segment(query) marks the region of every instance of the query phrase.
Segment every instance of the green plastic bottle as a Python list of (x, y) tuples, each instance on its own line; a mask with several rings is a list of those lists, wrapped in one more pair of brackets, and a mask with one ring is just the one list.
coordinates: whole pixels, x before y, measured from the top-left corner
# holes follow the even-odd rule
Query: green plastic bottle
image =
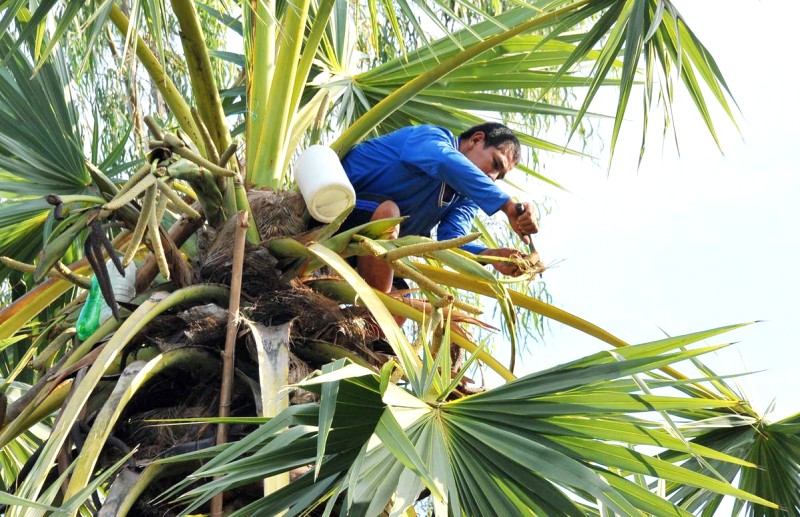
[[(76, 324), (77, 335), (80, 340), (84, 340), (94, 333), (100, 325), (112, 316), (112, 311), (106, 303), (95, 274), (92, 278), (89, 292)], [(135, 289), (134, 285), (137, 269), (135, 264), (132, 260), (125, 269), (123, 276), (118, 272), (110, 259), (105, 264), (109, 275), (109, 279), (115, 299), (119, 302), (129, 302), (135, 295)]]
[(77, 335), (80, 340), (84, 340), (93, 334), (99, 326), (100, 313), (104, 304), (104, 300), (96, 276), (93, 276), (91, 282), (89, 293), (82, 309), (79, 315), (76, 325)]

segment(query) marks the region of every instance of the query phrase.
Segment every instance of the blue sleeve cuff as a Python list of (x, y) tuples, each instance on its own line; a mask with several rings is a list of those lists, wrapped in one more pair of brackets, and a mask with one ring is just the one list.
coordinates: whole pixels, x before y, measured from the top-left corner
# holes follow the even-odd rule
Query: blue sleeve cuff
[(471, 242), (459, 248), (470, 253), (477, 255), (489, 248), (487, 248), (475, 242)]

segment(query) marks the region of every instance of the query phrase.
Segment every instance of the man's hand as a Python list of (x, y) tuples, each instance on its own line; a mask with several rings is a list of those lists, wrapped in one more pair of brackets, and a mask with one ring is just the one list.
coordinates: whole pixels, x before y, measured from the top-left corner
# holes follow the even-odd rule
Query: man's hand
[[(486, 249), (479, 253), (479, 255), (484, 255), (511, 258), (512, 257), (522, 257), (522, 255), (519, 251), (509, 248), (498, 248), (496, 249)], [(514, 263), (501, 262), (491, 263), (495, 269), (504, 275), (516, 277), (522, 274), (522, 272)]]
[[(515, 233), (519, 235), (525, 243), (529, 242), (529, 235), (539, 233), (538, 223), (534, 216), (533, 207), (531, 203), (518, 203), (510, 198), (503, 206), (502, 209), (508, 218), (510, 224)], [(524, 211), (519, 216), (516, 207), (517, 203), (523, 205)]]

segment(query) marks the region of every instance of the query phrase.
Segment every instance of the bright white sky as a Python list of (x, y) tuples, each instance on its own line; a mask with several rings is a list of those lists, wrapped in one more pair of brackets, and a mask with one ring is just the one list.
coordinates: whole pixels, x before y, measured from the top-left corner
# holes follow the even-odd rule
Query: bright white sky
[[(791, 23), (800, 18), (800, 8), (794, 0), (674, 0), (685, 20), (715, 57), (741, 110), (741, 136), (721, 117), (715, 118), (722, 137), (724, 156), (718, 151), (689, 99), (679, 99), (675, 115), (681, 154), (678, 158), (672, 139), (662, 146), (660, 130), (654, 126), (644, 162), (637, 172), (640, 122), (632, 112), (608, 178), (605, 158), (600, 165), (571, 158), (545, 156), (545, 171), (572, 191), (571, 195), (537, 185), (534, 197), (545, 195), (557, 198), (554, 213), (544, 219), (536, 244), (546, 263), (561, 261), (544, 275), (555, 304), (596, 324), (633, 344), (664, 338), (661, 329), (673, 336), (757, 319), (767, 321), (724, 335), (711, 343), (738, 341), (734, 346), (704, 359), (721, 374), (767, 370), (739, 381), (756, 410), (763, 412), (774, 398), (778, 400), (773, 419), (800, 411), (800, 377), (796, 373), (800, 360), (796, 325), (800, 284), (800, 250), (795, 225), (800, 223), (800, 169), (793, 155), (800, 146), (800, 104), (795, 90), (798, 77), (795, 36)], [(554, 323), (544, 346), (532, 346), (534, 356), (523, 361), (529, 372), (604, 349), (605, 344)], [(611, 141), (609, 124), (602, 133), (605, 141)], [(630, 103), (637, 108), (641, 104), (638, 95)]]

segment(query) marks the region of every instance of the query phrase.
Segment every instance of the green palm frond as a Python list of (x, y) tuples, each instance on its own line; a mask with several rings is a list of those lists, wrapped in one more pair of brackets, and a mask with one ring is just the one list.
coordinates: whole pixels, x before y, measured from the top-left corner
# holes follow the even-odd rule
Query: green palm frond
[[(324, 454), (319, 470), (240, 511), (237, 515), (268, 514), (287, 508), (292, 516), (315, 504), (340, 504), (350, 515), (374, 515), (393, 501), (398, 512), (413, 503), (426, 486), (443, 497), (434, 497), (437, 514), (480, 515), (495, 513), (523, 515), (540, 511), (545, 514), (584, 515), (583, 510), (568, 493), (623, 514), (690, 515), (688, 511), (666, 501), (632, 481), (632, 474), (637, 473), (740, 498), (771, 508), (771, 503), (712, 477), (645, 453), (641, 446), (699, 456), (751, 472), (752, 462), (698, 444), (690, 449), (659, 422), (646, 417), (653, 410), (677, 411), (695, 408), (732, 408), (737, 402), (719, 399), (633, 393), (620, 389), (614, 381), (705, 353), (717, 347), (680, 351), (682, 346), (707, 334), (700, 333), (681, 339), (627, 347), (621, 361), (607, 354), (598, 354), (519, 379), (484, 393), (435, 405), (424, 403), (420, 396), (382, 381), (383, 376), (353, 365), (330, 369), (300, 385), (323, 395), (319, 405), (293, 407), (237, 444), (228, 445), (223, 452), (195, 453), (191, 458), (205, 457), (211, 461), (171, 492), (178, 493), (194, 481), (221, 475), (181, 497), (190, 502), (189, 513), (217, 492), (269, 475), (312, 463), (315, 454)], [(330, 430), (318, 451), (316, 426)], [(364, 410), (357, 419), (350, 417), (355, 405)], [(335, 391), (320, 391), (331, 383), (337, 384)]]
[[(49, 435), (50, 427), (47, 423), (39, 423), (21, 434), (5, 446), (0, 449), (0, 482), (5, 488), (11, 487), (26, 463)], [(9, 404), (15, 400), (31, 386), (15, 381), (6, 386), (3, 379), (2, 396), (7, 396)]]
[[(598, 21), (585, 34), (575, 51), (559, 70), (556, 79), (600, 46), (600, 54), (594, 67), (591, 80), (587, 85), (589, 90), (580, 108), (580, 115), (573, 125), (573, 133), (577, 129), (579, 120), (588, 109), (598, 90), (621, 58), (620, 88), (611, 143), (612, 157), (622, 123), (634, 85), (645, 82), (644, 97), (646, 109), (653, 103), (653, 89), (659, 85), (664, 93), (660, 98), (669, 105), (673, 97), (671, 90), (673, 77), (681, 81), (693, 100), (707, 128), (720, 146), (702, 87), (707, 87), (714, 99), (735, 125), (735, 120), (729, 104), (731, 93), (718, 67), (708, 51), (688, 27), (670, 0), (623, 0), (614, 2)], [(640, 76), (639, 62), (645, 56), (645, 76)], [(647, 128), (647, 117), (644, 118), (643, 139)]]
[[(49, 325), (39, 324), (74, 293), (66, 280), (47, 279), (0, 312), (0, 340), (21, 347), (26, 325), (34, 341), (7, 370), (16, 376), (46, 340), (59, 345), (54, 372), (30, 371), (29, 399), (4, 404), (0, 439), (4, 481), (9, 484), (38, 441), (29, 430), (59, 410), (58, 418), (13, 499), (0, 492), (0, 503), (60, 505), (62, 513), (73, 514), (119, 468), (101, 454), (127, 414), (127, 402), (174, 362), (217, 367), (198, 349), (159, 350), (153, 333), (199, 303), (227, 304), (227, 288), (193, 281), (187, 263), (203, 262), (201, 238), (184, 245), (204, 222), (221, 234), (227, 217), (249, 204), (244, 186), (286, 187), (293, 154), (304, 144), (333, 140), (341, 152), (360, 139), (410, 124), (435, 123), (458, 133), (487, 111), (519, 128), (521, 141), (533, 150), (564, 151), (563, 145), (541, 139), (539, 130), (556, 117), (578, 126), (585, 117), (600, 86), (620, 89), (611, 147), (635, 86), (642, 83), (648, 100), (663, 77), (666, 103), (672, 102), (671, 79), (681, 79), (713, 135), (710, 102), (717, 102), (731, 119), (730, 94), (712, 58), (666, 0), (562, 0), (533, 2), (403, 1), (285, 0), (199, 5), (186, 1), (134, 0), (125, 14), (118, 3), (46, 0), (33, 6), (14, 0), (0, 3), (0, 251), (26, 263), (42, 257), (32, 269), (37, 281), (61, 259), (78, 258), (72, 250), (88, 224), (140, 230), (133, 245), (120, 238), (116, 248), (133, 258), (143, 237), (152, 252), (136, 274), (141, 296), (72, 348), (58, 341), (82, 307), (77, 299)], [(731, 327), (633, 346), (593, 324), (497, 280), (470, 255), (422, 238), (380, 240), (399, 219), (378, 221), (334, 235), (344, 216), (332, 225), (262, 242), (251, 234), (252, 255), (266, 259), (292, 292), (340, 311), (330, 315), (362, 331), (347, 347), (321, 332), (284, 339), (309, 344), (317, 373), (297, 386), (320, 395), (319, 403), (290, 407), (238, 442), (201, 451), (144, 471), (126, 506), (155, 478), (185, 459), (209, 460), (202, 469), (171, 491), (192, 511), (219, 492), (310, 464), (314, 471), (240, 510), (238, 515), (301, 513), (312, 507), (356, 515), (406, 512), (426, 489), (438, 515), (539, 515), (631, 514), (680, 515), (713, 511), (723, 496), (738, 497), (761, 515), (772, 515), (772, 502), (797, 509), (796, 461), (798, 417), (767, 425), (726, 382), (696, 358), (725, 345), (684, 348)], [(518, 379), (469, 330), (492, 328), (478, 319), (482, 294), (496, 301), (515, 346), (517, 308), (562, 322), (617, 348)], [(420, 299), (404, 300), (372, 291), (343, 258), (370, 252), (419, 284)], [(471, 397), (466, 371), (480, 361), (509, 383)], [(42, 197), (53, 192), (65, 200), (67, 221), (58, 223)], [(275, 315), (258, 313), (260, 302), (282, 290), (248, 300), (243, 311), (265, 325)], [(391, 316), (404, 316), (419, 324), (417, 339), (408, 339)], [(149, 292), (158, 268), (166, 279), (171, 268), (182, 270), (173, 282)], [(225, 26), (243, 38), (244, 54), (224, 45)], [(75, 456), (53, 484), (53, 465), (65, 450)], [(86, 423), (86, 443), (67, 447), (77, 423)], [(689, 379), (671, 367), (693, 361), (699, 373)], [(235, 154), (232, 136), (245, 127), (245, 147)], [(647, 484), (655, 478), (666, 484), (671, 501)], [(589, 91), (578, 109), (570, 105), (573, 92)], [(311, 278), (325, 266), (342, 278)], [(75, 274), (92, 274), (85, 260), (73, 264)], [(188, 216), (168, 227), (176, 208)], [(94, 71), (107, 71), (113, 78), (95, 79)], [(136, 362), (121, 364), (134, 347)], [(123, 187), (109, 179), (134, 177)], [(128, 73), (140, 65), (149, 77)], [(205, 218), (186, 203), (199, 202)], [(21, 506), (8, 515), (29, 515)], [(252, 399), (266, 405), (264, 392)], [(77, 383), (74, 371), (86, 367)]]
[[(62, 194), (75, 194), (83, 192), (89, 183), (89, 176), (83, 164), (83, 147), (75, 106), (71, 103), (67, 72), (62, 56), (56, 54), (33, 79), (33, 64), (22, 49), (11, 50), (11, 39), (7, 34), (0, 38), (0, 53), (7, 56), (8, 61), (0, 74), (0, 110), (4, 114), (0, 120), (0, 170), (3, 174), (0, 184), (0, 192), (5, 197), (13, 196), (19, 197), (41, 196), (53, 191)], [(45, 186), (54, 189), (48, 192), (41, 191)]]
[[(91, 181), (84, 165), (82, 142), (76, 109), (71, 101), (65, 65), (62, 56), (56, 52), (33, 78), (33, 63), (22, 48), (11, 51), (11, 39), (7, 34), (0, 39), (0, 48), (8, 57), (5, 68), (0, 72), (0, 135), (0, 197), (10, 199), (0, 204), (0, 256), (10, 256), (20, 261), (31, 263), (43, 244), (44, 229), (50, 207), (40, 198), (51, 193), (64, 195), (85, 193)], [(0, 280), (5, 279), (11, 271), (4, 266), (0, 266)]]
[[(42, 231), (52, 207), (42, 200), (33, 201), (4, 201), (0, 207), (0, 256), (9, 256), (21, 261), (31, 262), (41, 249), (43, 244)], [(0, 269), (0, 279), (6, 279), (12, 271), (3, 265)]]
[[(710, 418), (703, 428), (689, 429), (685, 432), (695, 434), (692, 443), (713, 449), (756, 465), (754, 469), (742, 469), (739, 465), (722, 463), (713, 459), (708, 460), (709, 464), (726, 479), (743, 490), (779, 504), (780, 510), (756, 503), (737, 501), (735, 513), (746, 507), (747, 516), (777, 516), (797, 513), (800, 509), (800, 416), (796, 414), (778, 422), (770, 422), (759, 419), (752, 421), (744, 419), (740, 421)], [(723, 496), (709, 491), (704, 487), (679, 486), (670, 483), (667, 487), (669, 499), (698, 515), (712, 515), (721, 507)], [(707, 474), (710, 472), (709, 467), (698, 463), (696, 459), (690, 458), (683, 463), (683, 467)], [(671, 461), (680, 460), (681, 455), (676, 452), (662, 456)]]

